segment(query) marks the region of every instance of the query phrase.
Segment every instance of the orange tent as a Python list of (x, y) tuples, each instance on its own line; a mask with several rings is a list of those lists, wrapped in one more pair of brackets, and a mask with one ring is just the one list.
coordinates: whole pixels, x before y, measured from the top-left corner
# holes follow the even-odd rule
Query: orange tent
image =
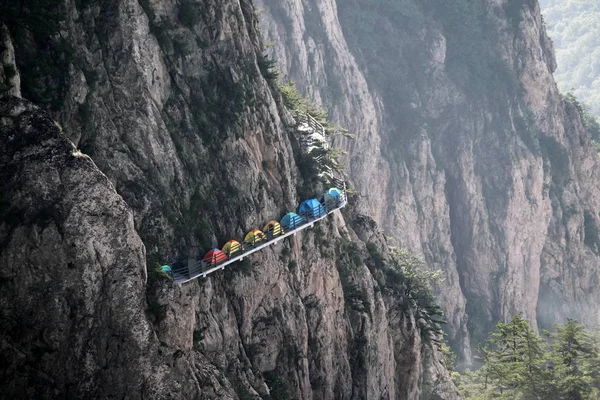
[(206, 254), (203, 259), (204, 262), (210, 265), (215, 265), (224, 261), (228, 259), (227, 255), (220, 250), (218, 249), (214, 249), (206, 253)]

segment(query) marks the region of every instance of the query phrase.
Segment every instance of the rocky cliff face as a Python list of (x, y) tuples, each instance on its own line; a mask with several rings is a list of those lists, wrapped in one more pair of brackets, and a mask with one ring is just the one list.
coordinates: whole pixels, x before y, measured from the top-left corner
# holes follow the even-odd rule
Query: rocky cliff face
[(424, 255), (429, 265), (444, 272), (446, 280), (438, 288), (449, 323), (450, 339), (465, 360), (470, 358), (469, 343), (480, 343), (495, 322), (517, 313), (544, 327), (569, 317), (596, 324), (600, 321), (598, 310), (599, 258), (598, 248), (599, 194), (598, 157), (574, 107), (561, 99), (552, 76), (555, 64), (552, 46), (543, 28), (538, 1), (414, 1), (382, 2), (373, 0), (284, 2), (261, 0), (261, 21), (266, 39), (274, 44), (271, 51), (283, 73), (331, 112), (332, 118), (358, 135), (355, 141), (337, 143), (349, 149), (351, 176), (364, 199), (363, 212), (373, 216), (400, 244)]
[[(335, 215), (309, 231), (251, 257), (248, 262), (179, 287), (150, 274), (157, 263), (195, 256), (295, 207), (304, 177), (295, 165), (298, 152), (289, 114), (281, 105), (264, 59), (254, 9), (249, 1), (202, 2), (118, 1), (95, 3), (68, 1), (2, 5), (0, 86), (4, 92), (30, 99), (42, 108), (13, 96), (0, 97), (0, 163), (1, 189), (0, 261), (7, 267), (0, 270), (0, 358), (3, 362), (0, 390), (4, 398), (252, 398), (256, 397), (318, 399), (349, 398), (458, 398), (436, 350), (423, 333), (423, 324), (403, 300), (373, 278), (380, 267), (391, 262), (384, 240), (373, 222), (359, 213), (360, 206), (352, 205), (346, 216)], [(368, 242), (378, 257), (365, 249)]]

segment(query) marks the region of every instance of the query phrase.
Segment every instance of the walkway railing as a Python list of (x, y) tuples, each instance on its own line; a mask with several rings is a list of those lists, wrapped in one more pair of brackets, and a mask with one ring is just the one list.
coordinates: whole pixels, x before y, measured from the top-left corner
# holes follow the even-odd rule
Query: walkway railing
[(313, 117), (307, 113), (297, 113), (296, 118), (297, 122), (301, 124), (306, 124), (315, 132), (322, 135), (323, 137), (327, 138), (326, 129)]
[(200, 277), (204, 278), (208, 275), (216, 271), (224, 269), (228, 265), (241, 260), (250, 255), (266, 247), (274, 244), (289, 236), (293, 235), (302, 230), (313, 226), (315, 222), (319, 221), (335, 211), (346, 206), (347, 202), (344, 183), (344, 190), (337, 198), (337, 200), (325, 201), (319, 205), (318, 210), (313, 209), (309, 214), (300, 214), (301, 222), (296, 223), (296, 219), (292, 220), (292, 225), (286, 230), (282, 230), (281, 234), (275, 235), (271, 232), (265, 232), (267, 238), (252, 244), (245, 242), (241, 250), (237, 248), (229, 253), (235, 253), (234, 256), (218, 259), (214, 259), (209, 263), (204, 260), (189, 259), (187, 266), (174, 266), (172, 269), (173, 278), (176, 283), (181, 284)]
[[(222, 251), (215, 249), (205, 255), (203, 259), (189, 259), (187, 265), (183, 262), (178, 262), (170, 266), (166, 266), (172, 275), (173, 279), (178, 285), (200, 277), (204, 278), (213, 272), (223, 269), (228, 265), (241, 260), (258, 251), (302, 230), (312, 226), (318, 221), (337, 210), (345, 207), (347, 203), (345, 182), (334, 177), (334, 173), (331, 167), (325, 165), (320, 174), (328, 177), (339, 193), (338, 197), (324, 196), (325, 200), (315, 207), (311, 207), (310, 214), (300, 214), (291, 219), (289, 224), (283, 228), (279, 222), (272, 221), (264, 231), (258, 231), (253, 235), (252, 243), (245, 242), (241, 244), (233, 239), (225, 245)], [(296, 118), (299, 125), (298, 131), (304, 134), (302, 140), (306, 152), (319, 141), (321, 147), (328, 149), (326, 129), (314, 118), (307, 113), (297, 113)], [(323, 156), (321, 155), (314, 158), (320, 161)]]

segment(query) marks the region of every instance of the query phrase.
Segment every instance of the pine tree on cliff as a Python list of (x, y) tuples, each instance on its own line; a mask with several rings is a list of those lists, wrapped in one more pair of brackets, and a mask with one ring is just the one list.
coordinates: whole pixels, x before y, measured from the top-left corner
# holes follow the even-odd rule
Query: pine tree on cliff
[(600, 381), (598, 377), (598, 347), (594, 342), (593, 336), (586, 330), (585, 326), (574, 320), (569, 319), (565, 325), (557, 326), (557, 332), (550, 336), (555, 340), (551, 357), (553, 366), (552, 371), (553, 377), (557, 384), (559, 391), (559, 400), (584, 400), (597, 398)]

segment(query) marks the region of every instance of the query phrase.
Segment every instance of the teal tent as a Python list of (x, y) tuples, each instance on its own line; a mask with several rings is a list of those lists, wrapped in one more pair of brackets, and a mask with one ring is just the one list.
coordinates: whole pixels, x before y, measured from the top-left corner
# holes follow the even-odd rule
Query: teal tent
[(168, 274), (172, 274), (172, 270), (170, 266), (168, 265), (164, 265), (162, 266), (161, 267), (161, 272), (167, 273)]
[(296, 213), (290, 212), (289, 212), (281, 219), (280, 223), (282, 227), (286, 230), (292, 230), (294, 229), (303, 223), (303, 219), (298, 215)]
[(158, 272), (163, 276), (169, 279), (173, 279), (173, 275), (172, 268), (168, 265), (164, 265), (159, 268), (158, 267)]
[(325, 204), (328, 209), (334, 208), (341, 204), (342, 197), (342, 193), (339, 189), (335, 188), (330, 189), (324, 193), (324, 200)]

